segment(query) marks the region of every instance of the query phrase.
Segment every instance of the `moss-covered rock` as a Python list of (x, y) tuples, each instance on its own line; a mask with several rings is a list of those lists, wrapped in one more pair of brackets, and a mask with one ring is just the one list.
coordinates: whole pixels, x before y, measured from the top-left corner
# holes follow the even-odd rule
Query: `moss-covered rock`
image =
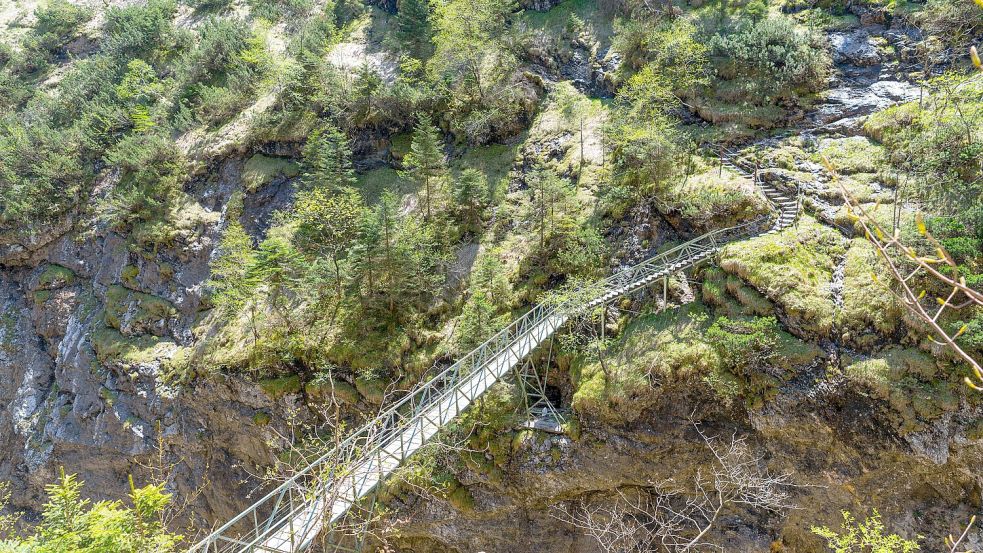
[(289, 159), (265, 156), (261, 154), (256, 154), (247, 160), (243, 167), (242, 176), (243, 186), (247, 192), (254, 192), (279, 177), (284, 178), (291, 178), (297, 176), (300, 168), (297, 163)]
[(75, 281), (76, 275), (71, 269), (57, 264), (48, 264), (38, 278), (37, 288), (43, 290), (49, 290), (59, 288), (70, 285)]
[(304, 389), (309, 399), (318, 402), (326, 402), (334, 399), (340, 402), (354, 405), (359, 401), (360, 395), (355, 386), (337, 378), (319, 375), (311, 381), (305, 384)]
[(811, 217), (803, 216), (797, 224), (778, 233), (759, 236), (748, 241), (726, 246), (720, 254), (720, 264), (723, 269), (742, 278), (769, 299), (779, 305), (786, 316), (792, 330), (800, 336), (820, 337), (828, 336), (833, 327), (835, 308), (831, 287), (832, 279), (837, 260), (845, 253), (845, 240), (834, 230), (819, 224)]
[(845, 376), (865, 393), (886, 403), (888, 407), (881, 414), (894, 425), (899, 433), (904, 434), (924, 429), (926, 425), (946, 412), (951, 412), (958, 408), (958, 390), (961, 385), (958, 378), (950, 378), (934, 358), (918, 350), (895, 348), (886, 350), (878, 356), (853, 362), (844, 369)]
[(118, 285), (112, 285), (106, 290), (105, 321), (108, 326), (128, 336), (151, 335), (162, 337), (167, 333), (167, 326), (169, 321), (176, 316), (177, 312), (173, 305), (167, 300), (158, 296), (135, 291)]
[(846, 254), (842, 295), (842, 307), (837, 311), (835, 320), (843, 341), (857, 348), (869, 350), (882, 343), (897, 332), (902, 320), (901, 306), (889, 288), (890, 280), (887, 270), (872, 244), (865, 239), (853, 239)]
[(302, 390), (303, 386), (301, 379), (299, 375), (290, 375), (277, 378), (264, 379), (258, 382), (259, 387), (268, 395), (272, 397), (277, 398), (290, 394), (294, 394), (298, 393)]
[(377, 405), (381, 405), (385, 399), (386, 388), (387, 384), (383, 379), (373, 376), (361, 376), (355, 379), (355, 387), (358, 393), (370, 403)]

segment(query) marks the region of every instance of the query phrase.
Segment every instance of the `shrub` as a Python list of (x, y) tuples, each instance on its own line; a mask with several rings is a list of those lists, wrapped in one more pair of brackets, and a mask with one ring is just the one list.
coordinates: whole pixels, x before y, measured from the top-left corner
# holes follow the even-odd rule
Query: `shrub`
[(184, 174), (184, 163), (178, 148), (168, 136), (160, 134), (137, 135), (127, 136), (106, 155), (107, 162), (120, 167), (120, 181), (109, 196), (100, 206), (100, 213), (103, 220), (117, 229), (133, 230), (138, 242), (150, 244), (167, 242), (173, 230), (168, 223), (173, 215), (171, 210), (179, 196)]
[(110, 8), (106, 13), (104, 51), (112, 57), (122, 60), (140, 58), (150, 61), (161, 61), (178, 37), (173, 24), (173, 18), (177, 8), (175, 0), (150, 0), (144, 5), (135, 5)]
[(725, 29), (710, 40), (709, 44), (718, 76), (724, 79), (736, 81), (738, 93), (743, 99), (757, 103), (763, 103), (775, 98), (793, 99), (799, 92), (814, 92), (820, 90), (825, 84), (831, 68), (831, 60), (822, 42), (821, 36), (813, 31), (799, 28), (788, 17), (775, 15), (758, 21), (741, 20), (732, 28)]
[(78, 148), (77, 137), (71, 133), (51, 126), (44, 120), (36, 121), (29, 125), (23, 124), (12, 117), (5, 117), (0, 128), (0, 186), (0, 226), (12, 226), (43, 223), (61, 215), (72, 206), (88, 181), (89, 174), (76, 152)]
[(843, 517), (842, 532), (839, 533), (825, 526), (811, 528), (811, 532), (825, 539), (830, 550), (836, 553), (859, 553), (867, 551), (875, 553), (909, 553), (920, 550), (916, 540), (907, 540), (895, 534), (886, 534), (886, 530), (878, 511), (874, 509), (872, 515), (868, 517), (862, 522), (857, 522), (850, 512), (846, 511), (841, 512)]

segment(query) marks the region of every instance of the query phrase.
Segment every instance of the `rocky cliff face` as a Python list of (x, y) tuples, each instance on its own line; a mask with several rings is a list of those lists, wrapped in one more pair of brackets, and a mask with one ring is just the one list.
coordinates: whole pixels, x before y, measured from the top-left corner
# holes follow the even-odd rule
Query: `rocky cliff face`
[[(0, 406), (0, 477), (14, 484), (13, 506), (32, 513), (43, 503), (43, 487), (61, 467), (79, 474), (92, 498), (118, 498), (125, 492), (126, 474), (146, 475), (154, 464), (167, 466), (169, 486), (208, 524), (225, 520), (250, 503), (257, 470), (271, 462), (285, 417), (305, 406), (300, 394), (272, 395), (240, 377), (209, 374), (185, 382), (174, 377), (174, 365), (196, 367), (207, 269), (234, 190), (242, 188), (244, 159), (217, 159), (184, 189), (191, 196), (173, 243), (154, 252), (131, 250), (127, 241), (107, 228), (93, 227), (74, 214), (42, 232), (0, 237)], [(761, 409), (721, 406), (699, 390), (700, 378), (661, 390), (659, 398), (638, 408), (638, 416), (626, 424), (612, 425), (584, 418), (582, 432), (562, 436), (510, 431), (506, 451), (482, 452), (485, 461), (459, 467), (454, 476), (463, 492), (444, 497), (408, 493), (394, 494), (398, 534), (391, 542), (405, 551), (592, 552), (597, 546), (580, 532), (557, 521), (550, 509), (559, 503), (586, 497), (606, 502), (621, 488), (687, 480), (713, 460), (693, 425), (719, 436), (746, 435), (772, 472), (794, 474), (796, 510), (784, 516), (737, 510), (726, 514), (713, 539), (728, 551), (820, 551), (820, 543), (807, 531), (810, 523), (835, 520), (837, 509), (876, 504), (904, 529), (934, 537), (956, 529), (981, 502), (981, 484), (975, 465), (983, 447), (979, 406), (959, 395), (943, 411), (919, 410), (919, 424), (899, 431), (897, 405), (861, 395), (856, 386), (835, 375), (847, 350), (832, 333), (810, 337), (828, 346), (822, 362), (799, 366)], [(913, 32), (870, 17), (866, 27), (832, 35), (840, 72), (827, 101), (806, 117), (810, 132), (859, 136), (861, 119), (873, 110), (915, 96), (918, 90), (900, 80), (882, 45), (891, 44), (903, 59)], [(251, 235), (262, 236), (275, 209), (290, 202), (292, 187), (288, 177), (281, 177), (246, 196), (241, 220)], [(812, 177), (822, 173), (819, 164), (797, 159), (798, 164), (773, 178), (803, 181), (809, 188), (815, 218), (835, 223), (837, 207)], [(614, 66), (597, 68), (578, 58), (570, 66), (576, 79), (604, 91)], [(666, 227), (641, 208), (635, 228)], [(523, 2), (530, 9), (550, 9), (553, 0)], [(798, 326), (792, 331), (809, 340), (810, 328)], [(559, 382), (569, 400), (571, 382)]]
[[(283, 413), (297, 398), (272, 399), (255, 385), (233, 377), (201, 378), (188, 385), (174, 380), (171, 369), (175, 363), (194, 363), (195, 324), (202, 312), (202, 289), (209, 273), (208, 266), (232, 188), (239, 185), (242, 161), (228, 160), (216, 167), (213, 177), (193, 186), (194, 202), (184, 207), (186, 220), (174, 244), (151, 255), (130, 249), (125, 238), (105, 229), (63, 228), (16, 248), (9, 248), (0, 272), (0, 298), (4, 313), (0, 336), (0, 363), (5, 369), (0, 385), (0, 401), (11, 408), (0, 411), (0, 443), (5, 453), (0, 464), (0, 478), (14, 484), (14, 506), (30, 511), (43, 503), (42, 487), (56, 475), (58, 466), (79, 474), (95, 498), (115, 498), (125, 493), (126, 474), (148, 477), (148, 467), (174, 468), (168, 479), (174, 491), (189, 498), (199, 486), (206, 490), (193, 507), (215, 521), (239, 511), (250, 491), (246, 471), (270, 463), (270, 435), (258, 426), (256, 413)], [(268, 218), (273, 199), (256, 200), (242, 217)]]

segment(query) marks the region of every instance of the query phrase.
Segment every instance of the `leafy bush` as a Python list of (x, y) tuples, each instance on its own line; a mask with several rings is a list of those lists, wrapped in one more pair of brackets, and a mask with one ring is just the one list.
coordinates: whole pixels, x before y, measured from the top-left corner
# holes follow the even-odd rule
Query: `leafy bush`
[(863, 522), (859, 522), (847, 511), (842, 512), (843, 519), (842, 532), (837, 532), (825, 526), (810, 528), (813, 533), (825, 539), (830, 550), (836, 553), (861, 553), (865, 552), (878, 553), (910, 553), (920, 550), (916, 540), (907, 540), (895, 534), (887, 534), (879, 513), (875, 508), (872, 515), (866, 518)]
[(168, 531), (163, 521), (171, 501), (171, 494), (164, 492), (164, 485), (148, 485), (138, 489), (130, 479), (130, 506), (118, 501), (92, 502), (81, 495), (82, 483), (73, 475), (67, 475), (62, 471), (60, 479), (46, 487), (48, 502), (44, 505), (41, 522), (27, 538), (0, 541), (0, 550), (22, 553), (62, 553), (67, 552), (104, 553), (170, 553), (175, 551), (184, 537)]

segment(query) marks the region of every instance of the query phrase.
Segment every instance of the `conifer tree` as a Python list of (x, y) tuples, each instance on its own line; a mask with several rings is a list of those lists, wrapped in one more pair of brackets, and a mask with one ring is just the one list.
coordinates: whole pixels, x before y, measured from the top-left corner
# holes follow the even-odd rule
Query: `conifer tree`
[(414, 54), (421, 54), (423, 49), (429, 44), (432, 31), (430, 21), (430, 0), (397, 0), (397, 15), (395, 19), (395, 35), (399, 44), (404, 45)]
[(304, 150), (304, 157), (306, 168), (304, 179), (307, 187), (322, 186), (331, 191), (339, 191), (352, 186), (356, 183), (351, 150), (346, 136), (341, 130), (329, 122), (323, 127), (314, 131), (309, 137)]
[(454, 193), (454, 199), (459, 209), (463, 210), (466, 215), (466, 223), (475, 225), (478, 221), (480, 211), (487, 200), (489, 190), (487, 180), (481, 172), (473, 168), (467, 168), (453, 181)]
[(405, 162), (408, 169), (403, 173), (416, 183), (420, 188), (426, 208), (425, 219), (428, 223), (432, 220), (435, 204), (439, 204), (447, 176), (447, 167), (444, 157), (439, 130), (433, 124), (431, 118), (424, 113), (419, 118), (413, 137), (410, 150), (406, 157)]

